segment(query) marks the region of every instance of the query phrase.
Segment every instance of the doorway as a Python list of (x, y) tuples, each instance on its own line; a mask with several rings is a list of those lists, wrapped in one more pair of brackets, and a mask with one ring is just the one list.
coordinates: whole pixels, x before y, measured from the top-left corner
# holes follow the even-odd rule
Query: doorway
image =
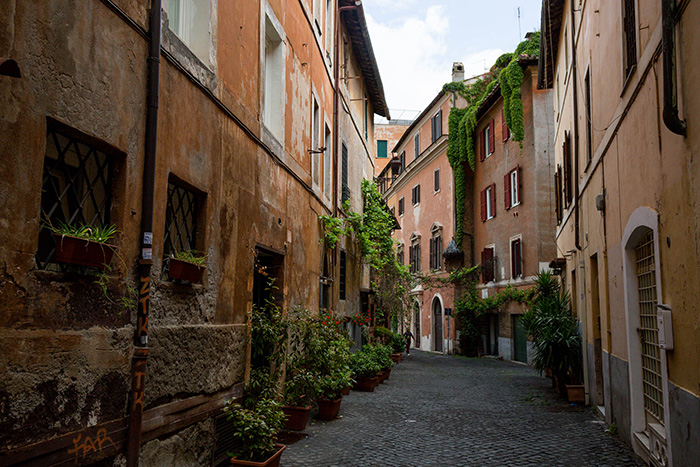
[(434, 333), (434, 350), (438, 352), (443, 352), (443, 339), (442, 322), (443, 320), (442, 305), (438, 297), (433, 298), (433, 311)]
[(512, 317), (514, 349), (514, 360), (524, 363), (527, 363), (527, 340), (525, 330), (522, 321), (522, 315), (514, 315)]
[(414, 302), (413, 307), (414, 337), (415, 347), (419, 349), (421, 348), (421, 316), (420, 307), (418, 302)]
[(598, 261), (597, 254), (590, 257), (591, 285), (591, 299), (592, 309), (593, 331), (594, 390), (593, 395), (595, 404), (600, 407), (604, 407), (604, 389), (602, 359), (602, 347), (601, 328), (600, 307), (599, 286)]

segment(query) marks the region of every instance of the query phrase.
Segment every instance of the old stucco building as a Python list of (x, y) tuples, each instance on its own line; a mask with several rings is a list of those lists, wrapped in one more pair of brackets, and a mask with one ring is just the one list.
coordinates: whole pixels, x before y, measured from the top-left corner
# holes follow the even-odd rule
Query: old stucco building
[(615, 424), (622, 438), (650, 465), (700, 466), (700, 286), (700, 240), (700, 159), (700, 79), (699, 1), (573, 1), (549, 0), (543, 1), (539, 85), (554, 90), (554, 130), (557, 189), (557, 267), (562, 268), (562, 276), (582, 326), (586, 391), (590, 403), (597, 405), (608, 423)]
[[(0, 57), (4, 57), (0, 77), (0, 227), (0, 464), (116, 463), (140, 458), (142, 465), (207, 465), (226, 456), (226, 440), (218, 437), (222, 401), (240, 394), (247, 367), (247, 317), (260, 295), (261, 269), (277, 279), (276, 299), (284, 306), (329, 307), (344, 315), (356, 314), (369, 291), (369, 278), (351, 243), (325, 252), (318, 214), (342, 214), (341, 203), (347, 199), (355, 210), (361, 209), (360, 181), (374, 176), (374, 113), (389, 117), (362, 7), (349, 0), (254, 1), (172, 0), (157, 1), (107, 0), (15, 1), (0, 2)], [(54, 257), (57, 244), (46, 225), (62, 223), (117, 226), (116, 254), (104, 276), (97, 269), (63, 264)], [(206, 253), (206, 270), (199, 284), (172, 280), (169, 254), (191, 248)], [(138, 298), (138, 308), (124, 307), (122, 298)], [(102, 276), (105, 293), (96, 282)]]

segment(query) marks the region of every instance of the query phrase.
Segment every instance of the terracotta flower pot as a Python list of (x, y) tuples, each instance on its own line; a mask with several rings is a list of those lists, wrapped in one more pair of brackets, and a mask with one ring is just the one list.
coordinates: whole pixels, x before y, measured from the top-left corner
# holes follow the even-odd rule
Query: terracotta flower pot
[(401, 362), (402, 360), (402, 354), (400, 353), (393, 353), (395, 354), (391, 354), (391, 358), (394, 363), (397, 364)]
[(282, 406), (282, 409), (286, 417), (284, 428), (288, 430), (299, 431), (303, 431), (306, 427), (310, 413), (311, 407)]
[(325, 399), (317, 399), (319, 410), (318, 418), (321, 420), (326, 421), (334, 420), (338, 415), (342, 399), (342, 395), (339, 399), (332, 401)]
[(169, 258), (169, 263), (168, 276), (171, 278), (186, 281), (193, 283), (199, 283), (206, 268), (205, 266), (201, 266), (188, 262), (173, 258)]
[(279, 467), (281, 455), (286, 447), (286, 445), (276, 444), (277, 451), (269, 458), (263, 462), (245, 461), (234, 458), (231, 458), (230, 461), (232, 465), (244, 467)]
[(54, 260), (63, 263), (102, 269), (111, 263), (116, 247), (112, 245), (104, 244), (75, 237), (54, 234), (54, 238), (56, 242), (56, 248)]
[(341, 395), (345, 396), (350, 394), (350, 390), (351, 388), (352, 387), (348, 386), (346, 388), (345, 387), (341, 393)]
[(584, 385), (568, 385), (567, 383), (566, 387), (567, 397), (569, 402), (583, 404), (585, 401), (585, 392)]
[(378, 379), (375, 375), (375, 377), (358, 377), (354, 387), (355, 390), (366, 392), (373, 392), (375, 388), (378, 383)]

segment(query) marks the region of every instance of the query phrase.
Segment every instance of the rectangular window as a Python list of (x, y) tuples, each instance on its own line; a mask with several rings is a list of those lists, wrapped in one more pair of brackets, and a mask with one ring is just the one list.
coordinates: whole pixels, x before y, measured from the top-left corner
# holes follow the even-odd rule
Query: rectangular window
[(404, 199), (405, 198), (401, 197), (398, 202), (398, 210), (399, 216), (403, 216), (404, 212)]
[(320, 160), (321, 154), (313, 152), (320, 150), (320, 108), (317, 100), (315, 96), (312, 96), (312, 104), (313, 108), (312, 115), (311, 142), (311, 148), (312, 152), (310, 153), (312, 165), (312, 171), (313, 181), (316, 185), (320, 183)]
[(341, 183), (342, 188), (341, 199), (341, 203), (343, 204), (350, 199), (350, 192), (348, 178), (349, 165), (348, 154), (348, 150), (346, 145), (343, 141), (342, 144)]
[(280, 36), (269, 17), (265, 16), (264, 79), (263, 121), (268, 130), (281, 142), (283, 138), (284, 110), (283, 102), (284, 82), (284, 56), (284, 45)]
[(485, 283), (495, 280), (495, 251), (493, 247), (486, 247), (481, 253), (481, 264), (482, 282)]
[(62, 224), (73, 226), (91, 226), (104, 227), (110, 225), (110, 212), (112, 205), (113, 156), (109, 155), (102, 150), (103, 143), (99, 143), (84, 135), (57, 122), (49, 121), (48, 124), (41, 193), (41, 229), (39, 233), (39, 242), (35, 259), (38, 268), (45, 269), (52, 263), (56, 245), (53, 234), (47, 225), (58, 227)]
[(574, 184), (572, 169), (571, 141), (570, 132), (566, 131), (563, 146), (563, 153), (564, 169), (563, 179), (564, 207), (568, 209), (573, 199), (573, 182)]
[(410, 272), (415, 273), (420, 272), (421, 268), (420, 263), (420, 244), (418, 240), (408, 248), (410, 248), (409, 252), (410, 256)]
[(495, 183), (481, 191), (481, 216), (482, 222), (495, 217)]
[(397, 263), (401, 265), (405, 264), (404, 263), (404, 251), (403, 246), (399, 246), (397, 250)]
[(440, 190), (440, 170), (438, 167), (434, 172), (434, 191), (437, 192)]
[(414, 206), (420, 203), (420, 185), (417, 185), (413, 187), (412, 192), (412, 203)]
[(380, 158), (384, 158), (388, 157), (388, 145), (387, 140), (377, 140), (377, 157)]
[(563, 217), (562, 194), (562, 173), (561, 166), (557, 165), (556, 171), (554, 175), (555, 204), (557, 224), (558, 226), (561, 222)]
[(210, 64), (210, 30), (209, 26), (210, 22), (210, 4), (211, 0), (168, 0), (168, 13), (169, 29), (176, 34), (189, 49), (201, 60), (206, 64)]
[(399, 171), (399, 173), (403, 172), (405, 169), (405, 151), (402, 151), (399, 157), (400, 166)]
[(593, 149), (593, 143), (592, 139), (593, 135), (592, 112), (591, 93), (591, 89), (590, 68), (586, 72), (584, 80), (585, 102), (586, 128), (586, 149), (588, 162), (592, 161)]
[(333, 0), (326, 0), (325, 31), (325, 43), (326, 57), (328, 62), (332, 62), (333, 35), (333, 26), (334, 4)]
[(507, 210), (520, 204), (520, 167), (516, 165), (516, 168), (504, 176), (504, 195), (505, 209)]
[(199, 199), (198, 194), (191, 190), (171, 181), (168, 183), (166, 213), (166, 217), (163, 246), (163, 256), (166, 258), (173, 254), (184, 251), (194, 250), (196, 247), (197, 220)]
[(417, 133), (414, 137), (414, 159), (418, 158), (420, 154), (420, 135), (421, 134)]
[(521, 239), (515, 239), (511, 241), (511, 271), (513, 279), (517, 278), (522, 277), (523, 273), (522, 262), (522, 243)]
[(624, 52), (624, 65), (625, 79), (629, 76), (637, 62), (636, 39), (636, 23), (635, 0), (623, 0), (624, 7), (623, 16), (623, 30), (624, 38), (623, 42)]
[(435, 142), (438, 139), (442, 136), (442, 111), (440, 110), (432, 117), (431, 122), (431, 143)]
[(442, 269), (442, 239), (440, 235), (437, 235), (430, 239), (430, 269)]
[(343, 250), (340, 251), (339, 270), (339, 300), (346, 300), (346, 281), (347, 277), (346, 266), (346, 252)]
[(331, 162), (332, 154), (332, 147), (333, 143), (330, 129), (326, 124), (325, 129), (325, 135), (324, 140), (325, 150), (323, 156), (324, 187), (325, 196), (329, 199), (331, 198), (332, 184), (332, 166)]

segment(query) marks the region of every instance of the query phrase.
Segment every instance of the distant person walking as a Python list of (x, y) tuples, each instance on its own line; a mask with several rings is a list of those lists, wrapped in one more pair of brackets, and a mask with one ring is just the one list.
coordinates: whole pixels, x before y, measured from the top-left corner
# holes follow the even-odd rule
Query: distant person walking
[(413, 338), (415, 342), (415, 338), (413, 335), (410, 330), (406, 330), (404, 334), (404, 338), (406, 341), (406, 351), (407, 355), (410, 355), (410, 350), (411, 338)]

